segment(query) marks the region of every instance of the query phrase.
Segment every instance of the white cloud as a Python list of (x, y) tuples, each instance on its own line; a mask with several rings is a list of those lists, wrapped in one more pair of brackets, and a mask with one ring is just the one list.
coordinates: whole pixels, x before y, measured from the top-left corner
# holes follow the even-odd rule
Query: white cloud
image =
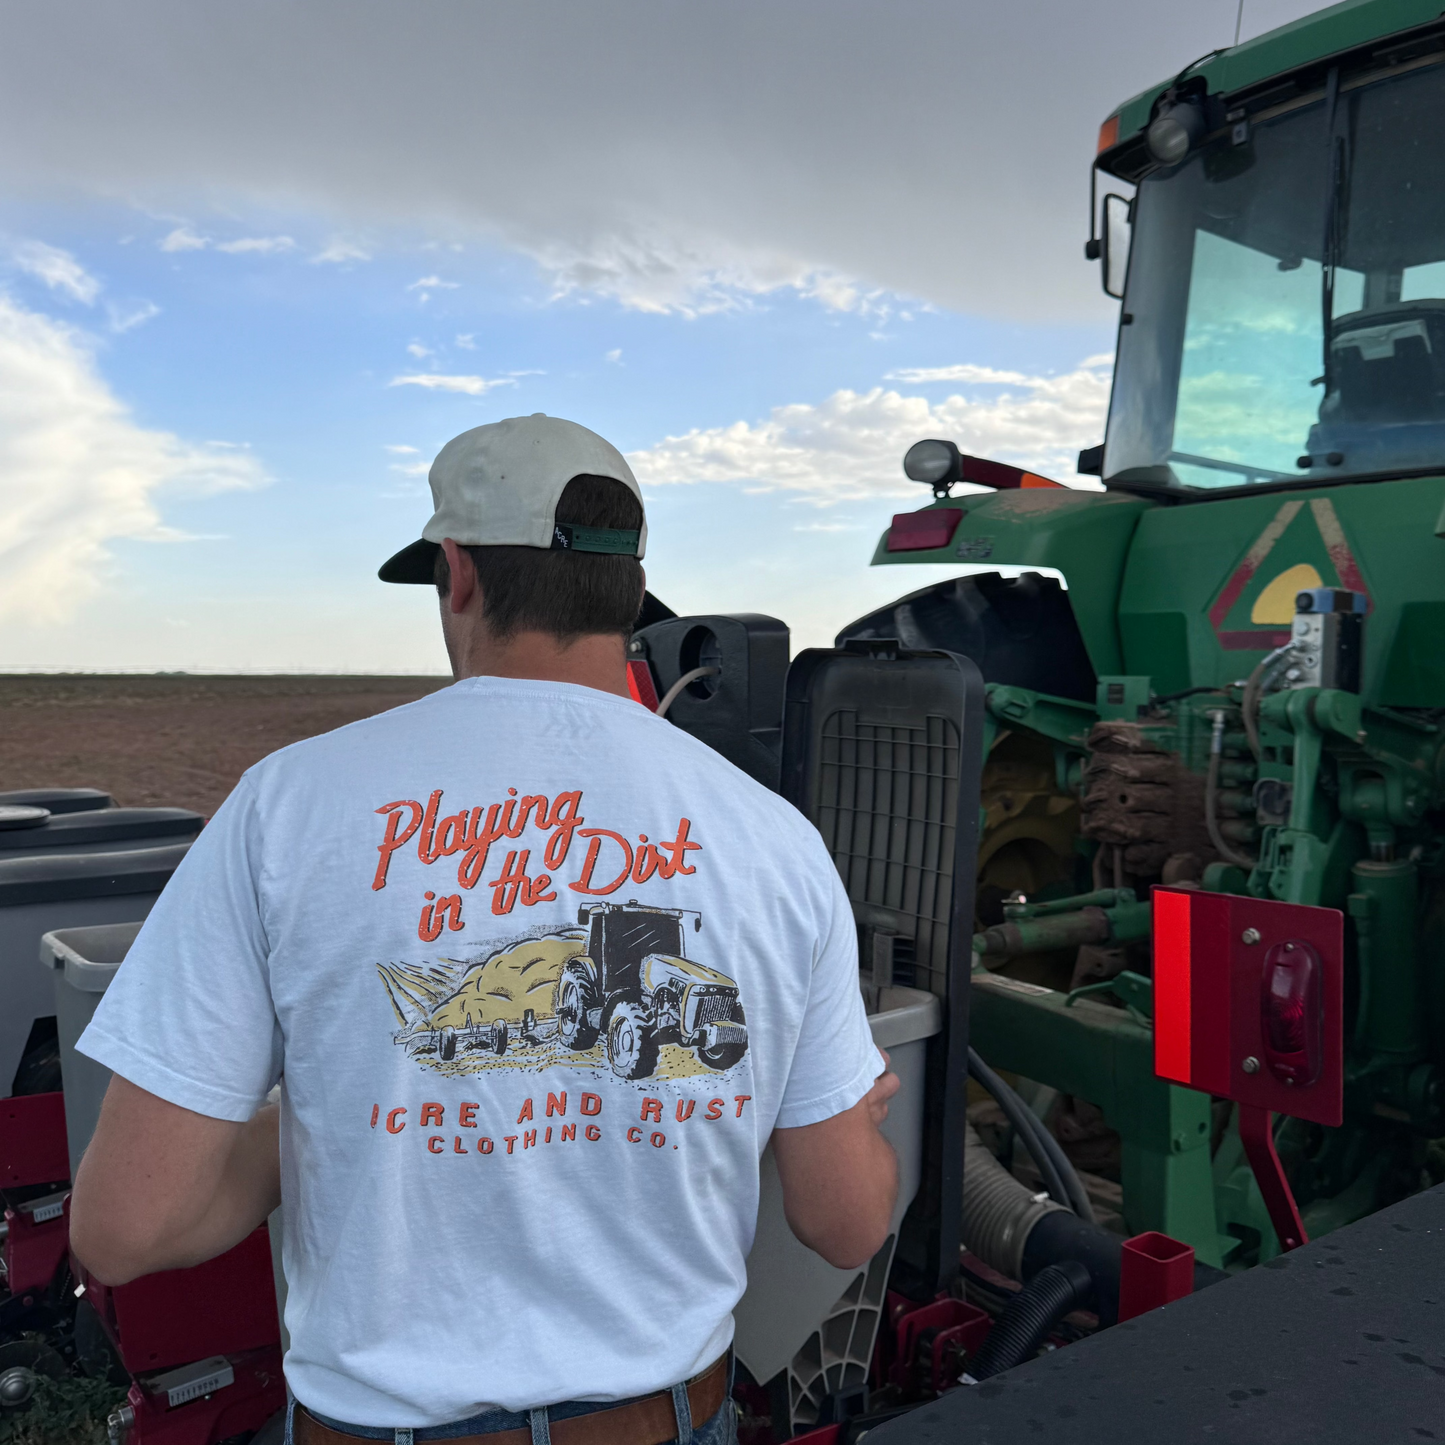
[(417, 386), (429, 389), (479, 396), (496, 387), (517, 385), (514, 377), (484, 378), (480, 376), (428, 373), (395, 376), (388, 386)]
[(313, 263), (340, 264), (351, 262), (365, 262), (371, 259), (370, 253), (354, 243), (339, 239), (334, 239), (326, 247), (311, 258)]
[(117, 334), (126, 332), (149, 321), (160, 314), (161, 308), (151, 301), (140, 301), (124, 305), (110, 304), (107, 308), (111, 330)]
[(459, 283), (444, 280), (437, 275), (430, 275), (419, 279), (411, 283), (406, 287), (407, 291), (438, 289), (457, 289)]
[(413, 455), (418, 453), (418, 449), (413, 446), (402, 444), (390, 444), (385, 446), (385, 450), (394, 454), (401, 455)]
[(186, 225), (181, 225), (170, 232), (159, 242), (159, 248), (164, 252), (180, 252), (206, 249), (211, 243), (209, 238), (202, 236)]
[(414, 342), (407, 345), (406, 349), (408, 353), (415, 358), (422, 359), (433, 354), (432, 350), (417, 342)]
[(458, 334), (455, 338), (455, 345), (461, 349), (470, 350), (475, 350), (476, 346), (473, 332), (472, 333)]
[[(1059, 322), (1101, 323), (1114, 312), (1081, 254), (1088, 172), (1099, 124), (1119, 102), (1231, 38), (1235, 4), (1162, 5), (1156, 0), (1106, 0), (1086, 13), (1062, 0), (1008, 6), (933, 0), (842, 7), (828, 0), (719, 7), (644, 0), (571, 7), (562, 31), (552, 7), (436, 0), (419, 27), (412, 8), (365, 0), (207, 7), (205, 25), (192, 25), (185, 0), (133, 0), (123, 11), (87, 1), (9, 7), (0, 64), (0, 183), (110, 194), (218, 197), (229, 205), (285, 203), (320, 216), (340, 235), (405, 218), (449, 244), (505, 244), (540, 259), (561, 290), (610, 295), (641, 307), (708, 309), (794, 285), (830, 305), (859, 305), (871, 294), (924, 297), (957, 310)], [(1245, 35), (1317, 10), (1320, 0), (1249, 0)], [(595, 77), (609, 76), (608, 104), (597, 105)], [(547, 103), (537, 105), (537, 75), (547, 74)]]
[(873, 496), (915, 496), (921, 489), (902, 475), (901, 460), (909, 445), (925, 436), (952, 438), (964, 452), (1029, 468), (1060, 482), (1078, 482), (1075, 466), (1078, 450), (1102, 439), (1109, 384), (1107, 358), (1091, 358), (1071, 372), (1057, 376), (1018, 376), (1019, 390), (981, 399), (954, 394), (938, 402), (881, 388), (862, 393), (840, 390), (819, 405), (800, 404), (778, 407), (763, 421), (693, 431), (629, 456), (643, 485), (701, 482), (742, 483), (746, 490), (784, 491), (818, 505)]
[(38, 241), (27, 241), (16, 246), (12, 253), (16, 267), (40, 280), (52, 290), (59, 291), (86, 305), (92, 304), (102, 289), (100, 282), (86, 271), (73, 255), (63, 250)]
[(424, 477), (430, 473), (430, 464), (422, 462), (403, 464), (391, 464), (390, 470), (406, 476)]
[(221, 252), (232, 254), (245, 254), (249, 253), (266, 254), (284, 253), (296, 249), (296, 242), (292, 237), (284, 235), (265, 237), (245, 237), (222, 243), (218, 243), (216, 249)]
[(604, 360), (609, 363), (617, 365), (622, 365), (622, 350), (618, 347), (605, 353)]
[(928, 368), (903, 368), (887, 373), (883, 379), (914, 385), (944, 382), (957, 382), (978, 384), (1027, 385), (1033, 380), (1022, 373), (967, 363)]
[(0, 615), (36, 621), (61, 620), (102, 587), (108, 544), (120, 537), (164, 542), (180, 535), (161, 521), (160, 502), (166, 491), (202, 492), (264, 485), (265, 471), (244, 449), (189, 444), (169, 433), (140, 427), (111, 392), (82, 336), (74, 330), (0, 295)]

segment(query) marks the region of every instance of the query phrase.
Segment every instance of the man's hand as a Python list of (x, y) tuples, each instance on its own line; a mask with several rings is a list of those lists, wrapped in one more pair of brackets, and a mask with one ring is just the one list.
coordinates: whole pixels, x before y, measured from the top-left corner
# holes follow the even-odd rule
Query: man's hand
[(100, 1282), (115, 1286), (147, 1273), (193, 1265), (225, 1252), (251, 1233), (280, 1204), (278, 1107), (267, 1104), (246, 1125), (214, 1119), (171, 1104), (114, 1075), (105, 1098), (97, 1128), (78, 1169), (71, 1202), (70, 1241), (77, 1257)]
[(783, 1190), (785, 1215), (795, 1237), (838, 1268), (856, 1268), (872, 1257), (887, 1237), (898, 1188), (896, 1155), (878, 1130), (887, 1116), (888, 1102), (901, 1085), (897, 1075), (884, 1071), (861, 1101), (845, 1112), (813, 1125), (773, 1131), (772, 1144)]

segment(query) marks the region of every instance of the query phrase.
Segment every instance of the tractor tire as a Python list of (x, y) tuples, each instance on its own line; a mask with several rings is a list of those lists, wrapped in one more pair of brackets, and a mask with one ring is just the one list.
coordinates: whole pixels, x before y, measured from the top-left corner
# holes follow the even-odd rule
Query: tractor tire
[(649, 1078), (655, 1071), (659, 1055), (658, 1040), (640, 999), (623, 997), (617, 1000), (609, 1011), (607, 1022), (607, 1053), (609, 1063), (614, 1073), (628, 1081)]
[(570, 966), (564, 966), (557, 990), (556, 1013), (559, 1038), (564, 1047), (574, 1051), (585, 1050), (595, 1046), (599, 1030), (588, 1022), (588, 1011), (598, 1006), (592, 981), (585, 972)]
[[(697, 1053), (700, 1060), (710, 1068), (719, 1071), (725, 1071), (740, 1061), (747, 1051), (747, 1043), (745, 1041), (720, 1044), (714, 1048), (703, 1045), (698, 1046)], [(741, 1003), (735, 1003), (730, 1014), (730, 1021), (740, 1024), (746, 1024), (745, 1015)]]
[(457, 1043), (457, 1035), (455, 1029), (448, 1027), (443, 1027), (437, 1030), (436, 1036), (437, 1056), (441, 1061), (450, 1061), (455, 1058)]
[(508, 1026), (505, 1020), (500, 1020), (493, 1024), (491, 1046), (496, 1055), (503, 1056), (507, 1051), (509, 1040), (509, 1033)]

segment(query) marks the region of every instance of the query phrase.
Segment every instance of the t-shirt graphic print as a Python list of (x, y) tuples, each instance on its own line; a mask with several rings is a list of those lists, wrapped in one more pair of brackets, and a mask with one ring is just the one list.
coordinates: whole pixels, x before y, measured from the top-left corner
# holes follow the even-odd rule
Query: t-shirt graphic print
[(815, 1124), (856, 1104), (882, 1069), (861, 1004), (852, 911), (820, 836), (793, 807), (631, 700), (568, 684), (470, 678), (423, 700), (277, 752), (250, 770), (203, 832), (154, 908), (79, 1047), (142, 1088), (198, 1113), (244, 1122), (280, 1081), (288, 1383), (303, 1405), (344, 1423), (383, 1428), (440, 1426), (495, 1406), (518, 1410), (569, 1399), (621, 1399), (663, 1388), (704, 1368), (727, 1348), (756, 1220), (759, 1158), (774, 1128)]

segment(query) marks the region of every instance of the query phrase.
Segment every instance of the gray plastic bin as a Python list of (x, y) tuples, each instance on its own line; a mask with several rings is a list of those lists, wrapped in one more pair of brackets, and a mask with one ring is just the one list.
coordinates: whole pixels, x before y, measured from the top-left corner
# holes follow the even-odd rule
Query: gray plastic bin
[(735, 1309), (735, 1353), (757, 1381), (766, 1382), (787, 1368), (791, 1399), (816, 1398), (828, 1389), (821, 1376), (865, 1378), (881, 1314), (899, 1224), (920, 1186), (923, 1153), (926, 1040), (942, 1029), (942, 1006), (933, 993), (911, 987), (865, 988), (874, 1042), (890, 1053), (891, 1067), (901, 1080), (882, 1131), (898, 1154), (900, 1186), (889, 1238), (875, 1258), (860, 1270), (838, 1270), (795, 1239), (784, 1217), (781, 1187), (770, 1145), (763, 1155), (757, 1232), (748, 1260), (748, 1286)]
[(35, 965), (42, 935), (52, 930), (99, 924), (136, 923), (144, 919), (190, 845), (186, 841), (163, 846), (110, 853), (56, 853), (48, 855), (7, 857), (0, 853), (0, 1040), (0, 1093), (10, 1094), (35, 1021), (55, 1014), (55, 996), (51, 983)]
[[(77, 1050), (76, 1045), (143, 925), (138, 922), (54, 930), (45, 934), (40, 943), (40, 962), (52, 976), (64, 1085), (66, 1120), (72, 1179), (95, 1129), (103, 1100), (112, 1075), (110, 1070)], [(279, 1207), (268, 1219), (272, 1253), (273, 1274), (284, 1349), (289, 1349), (289, 1335), (285, 1326), (286, 1281), (281, 1268), (282, 1211)], [(268, 1097), (267, 1103), (279, 1103), (279, 1085)]]
[(100, 1000), (142, 926), (141, 921), (71, 928), (46, 932), (40, 942), (40, 963), (53, 973), (53, 997), (59, 1039), (67, 1131), (72, 1178), (96, 1125), (112, 1071), (76, 1050), (76, 1044), (92, 1018)]

